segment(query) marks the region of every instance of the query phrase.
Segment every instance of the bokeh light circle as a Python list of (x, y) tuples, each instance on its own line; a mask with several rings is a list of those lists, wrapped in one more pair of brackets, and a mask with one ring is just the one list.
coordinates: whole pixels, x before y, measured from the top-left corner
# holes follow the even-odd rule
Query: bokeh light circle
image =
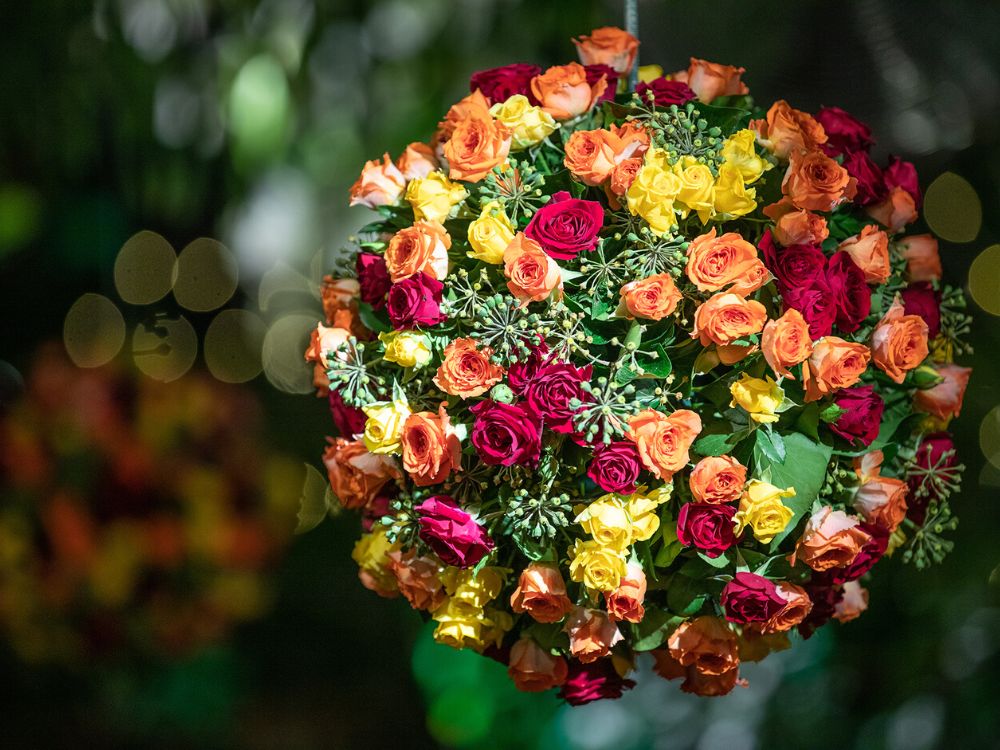
[(266, 377), (275, 387), (284, 392), (292, 394), (304, 394), (312, 391), (312, 365), (304, 360), (303, 355), (308, 345), (311, 333), (317, 322), (315, 313), (291, 313), (278, 318), (269, 328), (264, 338), (262, 350), (262, 363)]
[(989, 246), (976, 257), (970, 267), (968, 280), (969, 292), (975, 302), (985, 311), (995, 315), (1000, 315), (1000, 244)]
[(76, 300), (66, 315), (63, 327), (63, 338), (66, 351), (70, 358), (78, 367), (89, 368), (98, 367), (112, 360), (121, 350), (125, 340), (126, 328), (123, 316), (114, 303), (107, 297), (93, 293), (86, 293)]
[(170, 382), (184, 375), (193, 366), (198, 350), (198, 338), (193, 326), (182, 316), (175, 318), (157, 316), (154, 320), (141, 323), (136, 328), (132, 337), (132, 353), (137, 367), (146, 375), (161, 382)]
[(127, 303), (138, 305), (150, 304), (158, 301), (167, 295), (173, 286), (176, 272), (177, 255), (170, 243), (159, 234), (149, 231), (140, 231), (127, 240), (119, 252), (114, 265), (114, 283), (120, 298)]
[(1000, 404), (989, 411), (984, 417), (980, 425), (979, 438), (980, 448), (984, 456), (993, 466), (1000, 468)]
[(203, 357), (210, 373), (218, 380), (229, 383), (244, 383), (256, 377), (262, 370), (262, 347), (266, 329), (265, 323), (257, 314), (244, 310), (234, 309), (221, 311), (213, 320), (205, 333)]
[(184, 248), (178, 257), (176, 279), (173, 290), (176, 300), (181, 307), (194, 312), (206, 312), (219, 308), (231, 298), (237, 287), (239, 274), (237, 261), (233, 253), (218, 241), (208, 238), (200, 238), (193, 241)]
[(977, 193), (970, 183), (962, 177), (952, 172), (945, 172), (939, 176), (928, 186), (924, 198), (924, 217), (929, 227), (940, 238), (954, 242), (969, 242), (974, 240), (978, 234), (982, 223), (982, 205)]

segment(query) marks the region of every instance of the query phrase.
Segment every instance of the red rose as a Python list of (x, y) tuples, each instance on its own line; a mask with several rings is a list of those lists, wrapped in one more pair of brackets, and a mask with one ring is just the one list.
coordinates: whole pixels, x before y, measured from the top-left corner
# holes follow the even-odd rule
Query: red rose
[(581, 388), (582, 383), (592, 378), (592, 367), (588, 365), (582, 368), (578, 368), (568, 363), (556, 361), (541, 366), (527, 383), (524, 392), (527, 407), (537, 422), (544, 422), (547, 428), (559, 433), (570, 433), (574, 431), (572, 417), (576, 410), (570, 406), (570, 401), (574, 399), (585, 400), (585, 395)]
[(592, 87), (600, 80), (602, 76), (606, 77), (607, 87), (597, 101), (613, 101), (617, 90), (620, 74), (613, 68), (604, 64), (592, 64), (584, 66), (587, 84)]
[(443, 288), (443, 284), (425, 273), (419, 273), (392, 285), (388, 293), (386, 304), (389, 317), (394, 329), (407, 329), (419, 326), (431, 326), (442, 322), (446, 317), (440, 310)]
[(360, 299), (375, 309), (382, 309), (385, 305), (386, 295), (392, 284), (383, 257), (372, 253), (362, 252), (357, 256), (356, 267), (360, 289)]
[(859, 205), (865, 206), (881, 202), (886, 198), (888, 191), (885, 185), (882, 171), (866, 151), (856, 151), (847, 154), (843, 162), (843, 166), (851, 177), (857, 178), (857, 192), (853, 201)]
[(543, 342), (533, 348), (527, 358), (510, 365), (507, 375), (509, 388), (518, 395), (523, 395), (526, 387), (530, 383), (549, 356), (548, 347)]
[(494, 548), (495, 544), (483, 528), (449, 496), (441, 495), (429, 497), (415, 508), (420, 529), (419, 536), (445, 564), (461, 568), (473, 567)]
[(878, 436), (885, 404), (882, 398), (874, 390), (873, 386), (856, 386), (839, 390), (834, 398), (834, 403), (844, 411), (837, 420), (829, 425), (832, 432), (853, 443), (856, 441), (867, 448)]
[(733, 520), (736, 510), (733, 506), (691, 502), (682, 506), (678, 514), (677, 525), (677, 536), (682, 545), (695, 547), (710, 557), (717, 557), (736, 543)]
[(557, 695), (571, 705), (577, 706), (603, 699), (616, 699), (621, 697), (624, 691), (633, 688), (636, 683), (632, 680), (622, 678), (619, 674), (610, 658), (603, 658), (584, 664), (574, 659), (569, 661), (569, 669), (568, 676)]
[(823, 150), (828, 156), (835, 157), (841, 154), (857, 151), (867, 151), (873, 143), (871, 128), (839, 107), (823, 107), (816, 113), (815, 118), (823, 127), (828, 139), (823, 146)]
[(541, 426), (529, 409), (522, 404), (508, 404), (486, 400), (474, 405), (470, 410), (476, 417), (472, 431), (471, 440), (483, 462), (490, 465), (510, 466), (536, 464), (539, 457), (541, 444)]
[(775, 584), (765, 577), (747, 572), (738, 572), (725, 586), (721, 594), (721, 603), (725, 611), (726, 620), (743, 625), (754, 622), (767, 622), (778, 612), (784, 608), (787, 602), (779, 593)]
[(538, 243), (549, 256), (558, 260), (572, 260), (578, 253), (593, 251), (598, 241), (598, 235), (603, 226), (604, 210), (599, 202), (572, 198), (568, 192), (562, 191), (554, 194), (549, 203), (539, 209), (534, 215), (524, 231), (525, 235)]
[(470, 91), (474, 93), (478, 88), (491, 104), (501, 103), (513, 96), (519, 94), (527, 96), (533, 104), (537, 104), (530, 91), (530, 80), (541, 73), (541, 68), (535, 65), (518, 63), (480, 71), (473, 74), (470, 80)]
[(864, 273), (846, 251), (838, 251), (829, 260), (826, 273), (827, 282), (836, 310), (836, 325), (842, 332), (851, 333), (858, 329), (871, 310), (871, 292), (868, 287)]
[(823, 278), (826, 265), (826, 257), (821, 249), (814, 245), (792, 245), (780, 249), (774, 242), (770, 230), (766, 230), (758, 245), (766, 267), (774, 274), (782, 294), (789, 290), (811, 288), (816, 280)]
[(918, 210), (922, 203), (922, 195), (916, 170), (913, 164), (902, 160), (894, 156), (890, 156), (889, 165), (883, 170), (886, 192), (890, 192), (894, 187), (900, 187), (913, 197), (915, 204)]
[(912, 314), (920, 316), (928, 325), (928, 338), (933, 339), (940, 333), (941, 312), (940, 314), (941, 292), (937, 290), (927, 281), (923, 281), (911, 284), (900, 292), (906, 314)]
[(621, 441), (598, 446), (590, 463), (587, 475), (605, 492), (628, 494), (635, 492), (637, 480), (642, 468), (641, 460), (635, 443), (631, 441)]
[(654, 95), (653, 104), (658, 107), (668, 107), (673, 104), (682, 105), (695, 99), (696, 95), (685, 82), (670, 80), (664, 77), (660, 77), (648, 83), (640, 82), (637, 86), (636, 91), (642, 99), (643, 103), (648, 105), (650, 91)]
[(332, 418), (340, 436), (349, 438), (363, 432), (367, 417), (361, 410), (347, 405), (340, 394), (336, 390), (329, 392), (329, 405)]
[(810, 338), (814, 341), (830, 334), (837, 314), (837, 309), (831, 291), (827, 288), (825, 279), (815, 279), (812, 286), (804, 287), (792, 287), (783, 292), (782, 298), (786, 307), (794, 308), (801, 314), (809, 327)]

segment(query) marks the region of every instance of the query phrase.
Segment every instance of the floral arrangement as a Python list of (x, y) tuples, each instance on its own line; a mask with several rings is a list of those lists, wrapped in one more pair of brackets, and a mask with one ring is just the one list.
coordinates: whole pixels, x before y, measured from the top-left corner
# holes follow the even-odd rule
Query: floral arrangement
[(862, 580), (885, 554), (923, 566), (940, 559), (952, 545), (941, 536), (956, 523), (947, 504), (962, 471), (946, 427), (960, 410), (970, 370), (953, 363), (969, 325), (961, 291), (944, 285), (936, 238), (914, 231), (922, 195), (913, 165), (894, 157), (878, 165), (869, 127), (835, 106), (809, 115), (781, 100), (762, 110), (750, 97), (743, 69), (692, 58), (687, 69), (667, 76), (656, 66), (640, 67), (634, 92), (626, 87), (639, 42), (623, 30), (604, 27), (574, 41), (581, 61), (546, 69), (521, 63), (473, 74), (470, 95), (451, 107), (429, 143), (411, 143), (400, 158), (369, 161), (351, 191), (351, 202), (379, 212), (322, 287), (326, 323), (317, 326), (305, 355), (339, 432), (323, 454), (336, 506), (361, 511), (364, 531), (353, 552), (364, 585), (385, 597), (401, 595), (436, 622), (435, 640), (499, 659), (523, 691), (553, 690), (571, 704), (621, 696), (638, 653), (652, 652), (657, 673), (700, 695), (723, 695), (741, 683), (740, 662), (757, 661), (832, 620), (850, 621), (868, 606)]
[(222, 641), (236, 623), (256, 618), (266, 610), (269, 599), (268, 567), (275, 562), (292, 535), (301, 464), (260, 450), (261, 423), (255, 399), (251, 392), (193, 373), (174, 383), (161, 384), (114, 365), (92, 370), (77, 370), (57, 346), (41, 349), (29, 373), (26, 396), (0, 417), (0, 491), (0, 632), (22, 659), (71, 666), (92, 664), (95, 659), (180, 659), (195, 655), (199, 647)]

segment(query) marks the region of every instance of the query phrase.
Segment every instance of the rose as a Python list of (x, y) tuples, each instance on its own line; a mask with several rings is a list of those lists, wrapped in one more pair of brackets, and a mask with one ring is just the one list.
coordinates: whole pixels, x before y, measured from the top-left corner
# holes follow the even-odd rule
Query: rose
[(606, 84), (603, 93), (598, 96), (597, 102), (609, 101), (613, 101), (617, 90), (620, 74), (611, 67), (603, 64), (590, 64), (584, 66), (586, 81), (592, 88), (599, 85), (599, 82), (603, 79)]
[(908, 491), (907, 484), (902, 480), (890, 477), (877, 476), (863, 483), (858, 489), (853, 502), (853, 507), (860, 513), (867, 523), (889, 533), (893, 532), (905, 518), (907, 509), (906, 499)]
[(320, 323), (311, 332), (309, 345), (304, 354), (304, 361), (314, 363), (313, 385), (317, 388), (317, 395), (321, 395), (329, 389), (330, 383), (326, 373), (328, 366), (328, 358), (332, 353), (337, 352), (337, 359), (346, 360), (348, 356), (345, 350), (340, 350), (341, 346), (349, 341), (351, 335), (349, 331), (338, 327), (329, 328)]
[(565, 153), (564, 164), (569, 171), (587, 185), (596, 186), (604, 182), (611, 174), (618, 162), (614, 141), (607, 130), (577, 130), (572, 133), (565, 145)]
[(387, 152), (383, 156), (381, 164), (378, 160), (367, 161), (357, 180), (350, 189), (350, 206), (361, 205), (372, 208), (395, 203), (400, 199), (406, 186), (406, 179), (401, 171), (392, 162)]
[(445, 564), (461, 568), (476, 566), (496, 545), (482, 527), (450, 497), (445, 495), (437, 495), (428, 498), (414, 508), (418, 516), (419, 536)]
[(385, 266), (392, 281), (397, 282), (419, 273), (423, 273), (437, 280), (443, 280), (448, 274), (448, 251), (451, 246), (451, 239), (444, 227), (437, 222), (425, 221), (417, 221), (412, 225), (401, 229), (390, 239), (384, 255)]
[(654, 658), (654, 672), (663, 678), (669, 680), (685, 678), (680, 687), (682, 691), (705, 697), (721, 696), (730, 693), (739, 682), (739, 670), (738, 665), (718, 675), (703, 673), (694, 666), (684, 666), (675, 660), (668, 649), (658, 649), (651, 652)]
[(610, 175), (610, 180), (606, 188), (610, 191), (609, 202), (614, 210), (620, 209), (620, 203), (617, 199), (625, 195), (633, 182), (642, 166), (643, 160), (637, 156), (622, 161), (615, 166)]
[(626, 283), (620, 290), (621, 304), (618, 313), (630, 318), (641, 318), (653, 320), (660, 320), (674, 313), (682, 297), (670, 273), (662, 273)]
[(913, 164), (902, 160), (895, 156), (890, 156), (888, 165), (883, 172), (886, 190), (890, 191), (899, 188), (906, 192), (912, 199), (915, 207), (919, 209), (922, 203), (922, 195), (916, 170)]
[(418, 274), (392, 285), (387, 295), (386, 306), (391, 323), (396, 330), (437, 325), (446, 318), (439, 307), (442, 300), (443, 283), (423, 273)]
[(688, 247), (685, 273), (694, 285), (702, 292), (715, 292), (735, 282), (745, 279), (750, 268), (759, 262), (756, 248), (735, 232), (728, 232), (718, 237), (714, 227), (707, 233), (699, 236), (692, 241)]
[(588, 83), (585, 69), (579, 63), (570, 63), (563, 66), (553, 66), (531, 80), (531, 91), (534, 97), (545, 110), (557, 120), (568, 120), (588, 112), (596, 103), (607, 87), (607, 78), (602, 76), (594, 85)]
[(527, 357), (511, 364), (507, 373), (507, 382), (514, 393), (522, 396), (529, 382), (534, 378), (538, 370), (549, 358), (549, 352), (547, 347), (543, 342), (536, 346), (532, 347)]
[(504, 273), (508, 280), (507, 287), (523, 306), (532, 301), (543, 301), (555, 292), (556, 297), (562, 296), (562, 279), (560, 267), (542, 249), (539, 244), (522, 233), (518, 233), (505, 250), (503, 255)]
[(702, 346), (707, 346), (713, 343), (719, 345), (727, 345), (739, 339), (761, 331), (767, 319), (766, 307), (755, 300), (748, 300), (734, 293), (717, 293), (696, 309), (691, 337), (698, 338)]
[(636, 481), (642, 468), (638, 451), (634, 443), (627, 441), (620, 441), (607, 444), (601, 444), (595, 449), (593, 457), (589, 465), (587, 474), (603, 491), (624, 494), (630, 494), (636, 491)]
[(792, 244), (781, 249), (775, 245), (770, 231), (765, 231), (758, 245), (767, 267), (774, 275), (777, 280), (779, 289), (783, 295), (790, 291), (812, 288), (815, 282), (824, 279), (827, 258), (819, 246), (804, 244)]
[(425, 335), (408, 331), (396, 332), (381, 332), (378, 337), (384, 348), (383, 358), (387, 361), (411, 368), (424, 366), (430, 360), (432, 355), (428, 339)]
[(531, 219), (524, 231), (525, 236), (537, 242), (548, 255), (558, 260), (571, 260), (581, 252), (589, 252), (594, 250), (598, 242), (598, 235), (603, 226), (604, 210), (599, 202), (572, 198), (568, 192), (561, 191), (554, 194), (550, 202), (540, 208)]
[(461, 469), (461, 448), (456, 431), (452, 426), (443, 403), (437, 415), (430, 412), (418, 412), (411, 415), (405, 421), (400, 438), (403, 467), (416, 486), (428, 486), (441, 483), (454, 471)]
[(570, 653), (582, 663), (589, 663), (608, 656), (612, 648), (624, 638), (616, 624), (609, 619), (606, 613), (599, 610), (580, 607), (576, 607), (567, 620), (563, 629), (569, 635)]
[(854, 385), (865, 371), (871, 358), (871, 353), (865, 345), (846, 341), (838, 337), (827, 336), (814, 344), (813, 353), (803, 366), (803, 384), (805, 388), (805, 402), (812, 402), (835, 391)]
[(941, 420), (946, 421), (960, 413), (967, 385), (972, 372), (971, 368), (962, 367), (952, 364), (943, 364), (935, 367), (937, 374), (943, 379), (940, 383), (929, 389), (917, 391), (914, 397), (914, 405), (917, 410), (931, 415)]
[(805, 588), (813, 606), (807, 617), (798, 625), (798, 631), (806, 640), (819, 628), (828, 622), (835, 612), (835, 605), (841, 598), (842, 590), (839, 585), (834, 586), (824, 580), (820, 582), (813, 580), (808, 583)]
[(928, 356), (928, 325), (920, 316), (905, 313), (903, 306), (897, 297), (875, 328), (871, 340), (872, 359), (877, 367), (881, 368), (896, 384), (902, 384), (907, 372), (917, 367)]
[(435, 171), (424, 177), (411, 180), (406, 187), (405, 199), (410, 203), (416, 220), (434, 221), (441, 223), (447, 219), (453, 207), (463, 202), (468, 195), (467, 191), (459, 184), (450, 180), (441, 172)]
[(577, 540), (569, 551), (570, 563), (570, 576), (573, 581), (584, 584), (587, 588), (596, 591), (612, 591), (618, 588), (622, 579), (627, 573), (627, 561), (620, 550), (602, 545), (595, 541)]
[(592, 366), (588, 365), (582, 368), (578, 368), (566, 362), (549, 362), (538, 369), (532, 379), (528, 382), (524, 391), (527, 409), (536, 421), (544, 423), (546, 428), (558, 433), (570, 433), (574, 431), (572, 418), (576, 410), (571, 405), (571, 401), (586, 399), (581, 384), (590, 380), (592, 376)]
[(878, 435), (885, 405), (881, 396), (870, 386), (857, 386), (841, 390), (834, 397), (834, 403), (844, 412), (828, 426), (832, 432), (853, 443), (856, 441), (865, 447), (871, 444)]
[(803, 154), (796, 152), (791, 153), (789, 166), (781, 186), (783, 194), (787, 196), (796, 208), (827, 212), (834, 210), (838, 205), (853, 198), (856, 192), (856, 182), (840, 164), (825, 155), (820, 151), (809, 151)]
[(731, 399), (730, 407), (739, 407), (746, 411), (751, 420), (760, 424), (778, 422), (778, 412), (784, 401), (784, 391), (775, 381), (768, 376), (763, 379), (751, 377), (748, 373), (742, 372), (739, 377), (730, 385)]
[(834, 618), (843, 623), (856, 619), (868, 608), (869, 596), (868, 590), (862, 587), (855, 581), (851, 581), (844, 584), (841, 598), (835, 606)]
[(321, 301), (327, 323), (332, 326), (351, 329), (357, 314), (357, 306), (356, 302), (360, 294), (360, 285), (356, 279), (335, 279), (329, 275), (325, 275), (322, 280), (321, 289)]
[(541, 68), (535, 65), (521, 63), (509, 65), (478, 71), (470, 77), (470, 92), (479, 90), (491, 104), (503, 102), (515, 95), (521, 95), (530, 96), (530, 80), (541, 73)]
[(681, 180), (681, 187), (677, 195), (677, 200), (690, 211), (697, 214), (702, 223), (707, 223), (712, 217), (715, 212), (714, 208), (715, 198), (715, 177), (707, 165), (690, 160), (683, 167), (681, 162), (677, 162), (674, 166), (674, 170)]
[(697, 97), (687, 84), (681, 81), (671, 80), (664, 77), (660, 77), (648, 82), (642, 82), (638, 83), (636, 91), (643, 101), (658, 107), (668, 107), (673, 104), (678, 105), (683, 105)]
[(718, 167), (718, 176), (715, 182), (715, 197), (713, 206), (715, 217), (720, 220), (731, 220), (747, 214), (753, 211), (757, 205), (755, 200), (756, 192), (754, 188), (747, 188), (745, 180), (740, 165), (724, 162)]
[(847, 581), (856, 580), (871, 570), (886, 552), (890, 538), (890, 534), (881, 528), (861, 522), (858, 527), (869, 535), (868, 541), (863, 544), (858, 554), (850, 565), (840, 568), (831, 568), (821, 573), (814, 573), (813, 578), (817, 581), (826, 581), (831, 585), (839, 586)]
[(542, 623), (555, 623), (563, 619), (573, 608), (573, 604), (566, 594), (566, 586), (558, 567), (541, 563), (532, 563), (523, 570), (519, 578), (518, 584), (510, 599), (511, 608), (516, 613), (527, 613), (536, 621)]
[(634, 687), (636, 683), (632, 680), (624, 679), (617, 671), (611, 659), (603, 659), (586, 664), (575, 661), (570, 663), (568, 675), (558, 694), (559, 698), (574, 706), (583, 705), (597, 700), (620, 698), (623, 692)]
[(363, 437), (365, 446), (370, 452), (378, 454), (394, 454), (400, 452), (400, 441), (404, 424), (406, 420), (412, 413), (405, 399), (382, 402), (376, 402), (365, 406), (361, 408), (367, 417)]
[(736, 534), (740, 536), (746, 527), (751, 528), (756, 539), (763, 544), (769, 544), (773, 538), (784, 531), (793, 516), (792, 510), (783, 503), (784, 498), (792, 497), (796, 494), (794, 488), (782, 489), (764, 481), (753, 479), (747, 485), (740, 499), (740, 504), (734, 519), (736, 523)]
[(781, 582), (776, 585), (776, 592), (784, 601), (784, 606), (766, 622), (756, 626), (754, 628), (765, 634), (785, 632), (801, 623), (809, 613), (813, 605), (806, 591), (797, 585), (786, 582)]
[(900, 254), (907, 261), (907, 279), (911, 282), (922, 282), (939, 280), (942, 275), (942, 266), (938, 246), (938, 240), (932, 235), (926, 234), (904, 237), (896, 241)]
[(887, 198), (879, 203), (868, 206), (866, 210), (868, 215), (880, 223), (894, 233), (902, 231), (905, 226), (915, 221), (918, 217), (915, 200), (911, 194), (902, 188), (895, 187), (890, 190)]
[(696, 548), (709, 557), (717, 558), (736, 543), (733, 521), (736, 511), (733, 507), (726, 505), (716, 505), (705, 503), (692, 502), (683, 505), (678, 513), (677, 524), (677, 538), (683, 546)]
[(592, 31), (589, 35), (582, 35), (577, 39), (572, 40), (576, 47), (581, 62), (585, 65), (603, 64), (611, 67), (620, 74), (628, 73), (633, 67), (640, 43), (633, 35), (617, 27), (602, 27)]
[(444, 144), (443, 153), (448, 162), (450, 179), (471, 182), (478, 182), (491, 172), (493, 168), (505, 162), (510, 151), (512, 135), (509, 129), (502, 123), (495, 120), (487, 113), (485, 117), (475, 115), (465, 118), (457, 123), (448, 141)]
[(329, 440), (323, 459), (333, 493), (344, 507), (350, 509), (361, 508), (374, 499), (381, 489), (391, 480), (399, 478), (400, 473), (393, 460), (388, 456), (371, 454), (362, 441), (341, 438)]
[(764, 327), (761, 338), (761, 350), (768, 364), (776, 376), (794, 378), (789, 368), (806, 360), (812, 354), (812, 343), (808, 325), (800, 312), (793, 308), (788, 308), (779, 318), (769, 321)]
[(788, 309), (794, 309), (799, 312), (807, 324), (810, 338), (814, 340), (820, 339), (830, 334), (836, 318), (836, 306), (833, 297), (824, 279), (814, 281), (810, 287), (791, 288), (783, 293), (783, 300)]
[(674, 76), (675, 80), (681, 80), (689, 86), (701, 102), (708, 103), (720, 96), (736, 96), (748, 94), (750, 89), (741, 80), (741, 76), (745, 72), (745, 68), (719, 64), (691, 57), (688, 70), (682, 74)]
[(859, 526), (858, 519), (838, 510), (834, 510), (829, 506), (824, 506), (810, 516), (803, 533), (798, 541), (792, 558), (793, 564), (796, 558), (814, 570), (821, 572), (834, 568), (843, 568), (852, 564), (871, 536)]
[(541, 441), (541, 427), (529, 409), (522, 405), (506, 404), (485, 400), (474, 405), (470, 410), (476, 418), (472, 432), (471, 439), (481, 460), (486, 464), (507, 466), (522, 465), (534, 465), (539, 458)]
[(775, 584), (768, 579), (756, 574), (747, 572), (737, 572), (732, 580), (725, 585), (720, 596), (720, 602), (725, 612), (725, 616), (728, 621), (743, 625), (754, 623), (765, 623), (785, 607), (786, 601), (778, 592)]
[(847, 155), (844, 159), (843, 166), (851, 177), (857, 180), (857, 193), (853, 201), (862, 206), (870, 205), (884, 200), (889, 190), (885, 186), (882, 171), (866, 152), (856, 151)]
[(722, 156), (726, 163), (737, 168), (745, 183), (752, 183), (759, 179), (771, 165), (761, 156), (757, 153), (755, 135), (754, 131), (748, 128), (744, 128), (734, 133), (723, 141)]
[(666, 152), (657, 148), (651, 148), (646, 152), (643, 164), (626, 193), (627, 204), (630, 213), (644, 218), (654, 233), (662, 234), (668, 231), (677, 224), (674, 202), (683, 186), (681, 179), (671, 168)]
[(930, 282), (926, 281), (912, 283), (900, 292), (905, 312), (909, 315), (916, 315), (923, 319), (928, 328), (928, 337), (932, 339), (936, 338), (940, 332), (941, 314), (940, 308), (941, 300), (941, 291), (934, 288)]
[(334, 390), (329, 392), (329, 407), (333, 421), (340, 435), (349, 438), (363, 432), (366, 417), (361, 410), (346, 404), (338, 391)]
[(489, 264), (497, 265), (503, 263), (503, 254), (515, 235), (515, 225), (506, 214), (499, 202), (495, 201), (490, 201), (483, 206), (480, 216), (469, 224), (467, 235), (472, 250), (468, 251), (468, 256)]
[[(803, 209), (796, 209), (787, 201), (780, 201), (763, 209), (763, 213), (774, 221), (773, 234), (774, 239), (782, 245), (786, 246), (797, 245), (820, 245), (829, 235), (826, 219), (819, 215)], [(765, 232), (770, 233), (772, 229)]]
[(864, 273), (865, 281), (870, 284), (884, 284), (888, 279), (891, 272), (891, 267), (888, 249), (888, 235), (873, 225), (866, 225), (859, 234), (844, 240), (838, 246), (837, 250), (846, 252), (854, 262)]
[(531, 105), (526, 96), (517, 94), (504, 101), (493, 105), (490, 110), (490, 114), (511, 131), (512, 138), (511, 151), (519, 151), (540, 143), (558, 127), (554, 119), (539, 107)]
[(360, 299), (377, 310), (384, 308), (386, 295), (392, 284), (383, 257), (374, 253), (362, 252), (357, 256), (356, 267), (360, 289)]
[(667, 644), (671, 657), (681, 665), (687, 667), (693, 667), (702, 674), (719, 675), (729, 672), (739, 666), (738, 642), (735, 634), (722, 618), (704, 615), (681, 623), (668, 639)]
[(826, 284), (836, 312), (836, 324), (843, 332), (850, 333), (858, 329), (870, 312), (871, 306), (871, 294), (865, 279), (865, 274), (846, 252), (838, 251), (830, 258), (826, 272)]
[(386, 598), (392, 598), (398, 595), (397, 583), (390, 567), (389, 554), (398, 548), (398, 544), (394, 544), (388, 540), (383, 526), (370, 533), (363, 534), (354, 545), (351, 558), (359, 565), (358, 577), (362, 584), (367, 588)]
[(450, 107), (444, 119), (438, 124), (438, 128), (432, 141), (432, 146), (439, 149), (444, 143), (450, 139), (459, 123), (472, 117), (483, 119), (489, 119), (490, 103), (480, 91), (476, 90)]
[(408, 145), (395, 164), (407, 180), (425, 177), (440, 167), (439, 162), (434, 151), (427, 143), (413, 142)]
[(508, 674), (518, 690), (526, 692), (543, 692), (563, 684), (567, 680), (568, 669), (566, 660), (561, 656), (556, 656), (543, 649), (532, 638), (522, 637), (511, 647), (509, 659)]
[(470, 398), (482, 395), (503, 378), (503, 368), (492, 362), (492, 350), (488, 347), (478, 350), (476, 340), (469, 338), (460, 338), (452, 341), (445, 347), (441, 363), (433, 380), (434, 384), (445, 393), (463, 398)]
[(620, 498), (613, 495), (607, 495), (581, 508), (574, 521), (582, 527), (585, 533), (590, 534), (595, 542), (603, 548), (624, 554), (629, 546), (634, 540), (633, 527), (626, 503)]
[(647, 589), (646, 577), (641, 564), (634, 562), (627, 564), (627, 573), (622, 579), (618, 588), (611, 592), (604, 593), (607, 612), (611, 622), (624, 621), (639, 623), (643, 618), (645, 613), (643, 605), (644, 599)]
[(816, 113), (815, 118), (823, 128), (827, 136), (827, 141), (822, 148), (830, 157), (857, 151), (866, 151), (872, 146), (873, 141), (870, 127), (838, 107), (823, 107)]
[(395, 577), (399, 590), (415, 610), (434, 611), (448, 598), (440, 577), (441, 564), (430, 557), (417, 557), (413, 550), (394, 550), (387, 555), (389, 568)]
[(668, 482), (675, 472), (684, 467), (689, 461), (689, 449), (702, 428), (701, 419), (697, 414), (689, 410), (678, 410), (669, 415), (648, 408), (629, 418), (629, 430), (626, 436), (636, 444), (643, 465), (658, 478)]
[(783, 100), (778, 100), (769, 108), (765, 120), (758, 120), (750, 123), (750, 128), (756, 132), (762, 145), (780, 159), (788, 159), (791, 155), (814, 150), (826, 142), (827, 137), (821, 125), (809, 114), (791, 107)]
[(704, 457), (697, 463), (689, 476), (688, 482), (692, 495), (697, 503), (722, 504), (734, 501), (740, 497), (746, 480), (747, 468), (730, 455)]

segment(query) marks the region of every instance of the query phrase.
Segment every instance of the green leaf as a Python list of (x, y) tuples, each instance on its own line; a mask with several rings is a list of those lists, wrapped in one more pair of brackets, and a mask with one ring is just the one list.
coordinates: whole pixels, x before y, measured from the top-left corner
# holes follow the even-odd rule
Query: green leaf
[(633, 639), (632, 647), (636, 651), (651, 651), (662, 645), (673, 631), (682, 623), (684, 618), (675, 616), (664, 610), (654, 607), (647, 607), (644, 617), (639, 623), (632, 625)]
[(370, 304), (362, 301), (358, 301), (359, 316), (363, 324), (368, 328), (376, 333), (387, 332), (393, 330), (389, 322), (387, 314), (383, 311), (375, 311)]
[(844, 414), (846, 410), (843, 409), (834, 403), (829, 403), (819, 414), (819, 419), (826, 423), (831, 423), (836, 422), (839, 417)]
[(680, 616), (687, 617), (697, 613), (703, 605), (707, 597), (703, 583), (679, 573), (671, 579), (669, 588), (667, 590), (667, 603), (670, 610)]
[(717, 456), (725, 454), (733, 449), (740, 438), (739, 433), (722, 433), (706, 435), (696, 441), (692, 447), (693, 451), (702, 456)]
[(795, 423), (795, 429), (818, 442), (819, 438), (818, 430), (819, 424), (819, 407), (818, 403), (814, 402), (804, 406)]
[(301, 534), (309, 531), (316, 527), (333, 508), (339, 507), (326, 479), (315, 467), (306, 464), (302, 492), (300, 498), (295, 534)]
[(697, 554), (700, 559), (714, 568), (721, 570), (729, 566), (732, 562), (725, 553), (713, 558), (700, 551)]
[(637, 357), (637, 362), (643, 369), (646, 375), (651, 375), (659, 379), (666, 378), (672, 371), (672, 363), (662, 346), (656, 346), (653, 351), (657, 354), (655, 358), (646, 356)]
[(622, 365), (615, 375), (615, 382), (619, 385), (626, 385), (638, 377), (638, 374), (628, 366)]

